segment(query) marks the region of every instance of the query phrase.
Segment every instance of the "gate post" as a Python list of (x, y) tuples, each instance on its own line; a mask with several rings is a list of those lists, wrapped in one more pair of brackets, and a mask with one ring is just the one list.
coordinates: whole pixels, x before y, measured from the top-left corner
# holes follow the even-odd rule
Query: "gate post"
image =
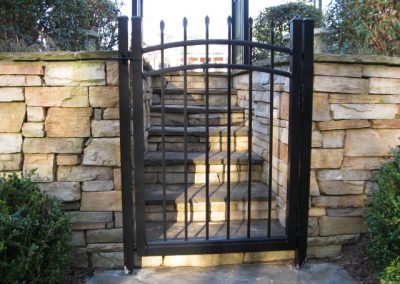
[(118, 27), (119, 31), (118, 36), (119, 64), (119, 101), (120, 123), (120, 142), (121, 164), (122, 207), (123, 213), (123, 229), (124, 257), (124, 267), (126, 273), (130, 273), (133, 269), (134, 265), (133, 252), (134, 251), (133, 244), (133, 217), (132, 213), (133, 207), (131, 168), (131, 150), (130, 112), (130, 102), (129, 83), (128, 60), (129, 56), (128, 49), (128, 17), (122, 16), (118, 18)]
[(313, 77), (314, 71), (313, 66), (314, 62), (313, 55), (313, 41), (314, 23), (313, 19), (304, 19), (302, 25), (303, 25), (302, 38), (302, 51), (303, 55), (302, 70), (303, 75), (302, 82), (302, 98), (301, 139), (300, 177), (300, 183), (298, 201), (299, 199), (298, 226), (298, 241), (296, 255), (296, 263), (298, 267), (302, 267), (306, 261), (307, 251), (307, 237), (308, 221), (309, 199), (310, 171), (311, 149), (312, 123), (312, 111), (313, 89)]

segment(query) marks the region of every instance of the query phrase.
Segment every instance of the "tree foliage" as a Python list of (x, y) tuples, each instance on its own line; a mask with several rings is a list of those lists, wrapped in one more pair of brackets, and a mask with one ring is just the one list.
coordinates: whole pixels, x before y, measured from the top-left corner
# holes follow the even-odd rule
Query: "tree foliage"
[[(298, 2), (293, 2), (272, 7), (268, 7), (261, 11), (255, 21), (253, 32), (254, 37), (259, 41), (269, 43), (270, 41), (270, 25), (272, 21), (274, 22), (275, 44), (284, 46), (283, 34), (289, 31), (289, 24), (292, 19), (296, 17), (307, 18), (305, 17), (313, 18), (316, 27), (320, 27), (322, 24), (322, 12), (313, 6), (300, 1)], [(266, 58), (267, 54), (264, 52), (256, 51), (255, 57), (259, 60)]]
[(332, 0), (328, 8), (325, 18), (326, 25), (329, 31), (325, 39), (327, 43), (328, 51), (344, 53), (379, 54), (400, 56), (400, 1), (396, 0)]
[(74, 51), (85, 50), (88, 31), (93, 31), (97, 33), (96, 45), (96, 49), (101, 50), (107, 50), (112, 48), (116, 44), (117, 38), (117, 18), (121, 4), (116, 0), (5, 0), (0, 1), (0, 49), (4, 51), (47, 50), (69, 50)]

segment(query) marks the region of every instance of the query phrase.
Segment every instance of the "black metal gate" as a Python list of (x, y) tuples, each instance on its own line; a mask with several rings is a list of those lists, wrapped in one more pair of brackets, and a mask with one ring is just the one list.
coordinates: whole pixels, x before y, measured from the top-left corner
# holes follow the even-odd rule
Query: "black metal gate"
[[(272, 44), (232, 39), (232, 20), (228, 19), (228, 39), (209, 39), (209, 19), (205, 20), (205, 39), (188, 41), (186, 32), (187, 20), (183, 21), (183, 41), (164, 43), (164, 22), (160, 24), (161, 37), (159, 45), (148, 47), (142, 46), (142, 18), (132, 17), (132, 48), (128, 51), (128, 17), (119, 17), (119, 69), (122, 186), (125, 267), (131, 272), (134, 266), (134, 252), (139, 256), (267, 251), (276, 250), (296, 250), (296, 264), (301, 267), (306, 258), (311, 144), (312, 91), (313, 75), (313, 19), (293, 19), (290, 24), (290, 47), (281, 47), (273, 44), (273, 32), (271, 36)], [(277, 75), (290, 79), (289, 102), (287, 172), (287, 188), (285, 224), (277, 234), (274, 230), (278, 223), (272, 220), (272, 179), (274, 139), (274, 79)], [(160, 186), (157, 205), (161, 208), (157, 229), (149, 227), (148, 220), (147, 197), (153, 185), (145, 182), (145, 170), (148, 154), (145, 150), (143, 79), (151, 76), (159, 76), (160, 84), (159, 88), (160, 102), (157, 107), (161, 110), (160, 147), (158, 154)], [(190, 231), (197, 223), (191, 219), (189, 212), (194, 204), (193, 189), (189, 185), (189, 164), (196, 160), (188, 151), (190, 136), (188, 116), (195, 108), (188, 107), (188, 78), (191, 70), (203, 70), (205, 104), (196, 110), (204, 116), (204, 151), (202, 155), (204, 171), (204, 185), (195, 189), (204, 196), (203, 220), (195, 235)], [(268, 180), (262, 190), (265, 197), (265, 217), (261, 222), (252, 218), (252, 195), (257, 192), (252, 176), (255, 165), (261, 158), (252, 152), (253, 143), (253, 72), (269, 73), (269, 137), (269, 156), (259, 162), (267, 164)], [(176, 72), (181, 72), (183, 104), (180, 113), (183, 117), (182, 133), (183, 137), (183, 149), (179, 149), (172, 154), (165, 149), (171, 128), (166, 125), (165, 117), (167, 109), (165, 98), (167, 93), (165, 75)], [(210, 136), (214, 128), (210, 126), (210, 115), (215, 109), (209, 104), (211, 68), (226, 69), (227, 85), (226, 123), (218, 134), (225, 145), (222, 153), (210, 153)], [(232, 147), (235, 130), (232, 124), (232, 115), (236, 108), (232, 107), (232, 78), (237, 69), (248, 73), (248, 105), (245, 140), (248, 145), (246, 152), (236, 153)], [(166, 168), (172, 160), (172, 165), (180, 158), (183, 164), (181, 172), (183, 179), (180, 193), (183, 206), (183, 218), (178, 229), (168, 218), (171, 214), (167, 200), (169, 192), (166, 177)], [(243, 206), (244, 218), (234, 222), (232, 204), (237, 184), (231, 181), (233, 167), (239, 167), (245, 159), (247, 170), (244, 187), (247, 192), (239, 200)], [(223, 191), (224, 218), (222, 223), (214, 222), (210, 216), (212, 209), (211, 199), (218, 195), (217, 190)], [(216, 156), (226, 173), (225, 182), (220, 189), (210, 181), (210, 168)], [(161, 57), (160, 69), (143, 72), (143, 54), (159, 50)], [(209, 45), (225, 45), (228, 53), (227, 63), (212, 63), (209, 59)], [(183, 52), (182, 64), (174, 67), (165, 67), (165, 51), (172, 48), (181, 48)], [(193, 46), (203, 46), (205, 62), (197, 64), (188, 64), (187, 49)], [(254, 48), (268, 50), (270, 62), (264, 66), (252, 65)], [(289, 72), (275, 67), (275, 53), (285, 54), (289, 59), (290, 67)], [(233, 64), (234, 50), (238, 46), (248, 50), (246, 64)], [(133, 184), (131, 168), (131, 104), (133, 108), (134, 166)], [(252, 21), (249, 20), (249, 32), (251, 40)], [(169, 230), (175, 230), (172, 238)]]

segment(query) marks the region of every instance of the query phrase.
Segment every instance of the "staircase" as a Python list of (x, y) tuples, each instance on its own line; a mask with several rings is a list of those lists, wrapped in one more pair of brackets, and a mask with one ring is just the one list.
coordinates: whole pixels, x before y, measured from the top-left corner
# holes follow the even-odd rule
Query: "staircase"
[[(209, 183), (210, 211), (208, 215), (210, 228), (210, 239), (226, 238), (227, 214), (227, 197), (228, 167), (227, 163), (228, 133), (227, 129), (228, 117), (227, 102), (228, 104), (227, 75), (220, 73), (210, 74), (209, 105), (209, 142), (206, 146), (206, 115), (204, 77), (202, 73), (189, 73), (187, 80), (187, 130), (186, 134), (187, 148), (187, 177), (185, 181), (184, 126), (184, 104), (183, 75), (175, 74), (165, 77), (164, 106), (164, 123), (165, 155), (163, 155), (162, 131), (161, 82), (160, 78), (154, 78), (151, 111), (151, 125), (148, 131), (148, 151), (145, 155), (145, 169), (146, 227), (148, 240), (156, 240), (164, 238), (163, 229), (167, 230), (166, 235), (168, 239), (184, 239), (185, 205), (185, 182), (187, 182), (188, 239), (205, 239), (206, 203), (206, 149), (209, 149)], [(248, 200), (248, 180), (249, 176), (248, 139), (245, 110), (238, 106), (238, 98), (234, 89), (231, 93), (231, 151), (230, 184), (231, 191), (230, 204), (230, 226), (231, 238), (246, 238), (248, 211), (248, 202), (251, 202), (251, 237), (265, 237), (267, 233), (268, 208), (271, 204), (271, 236), (284, 235), (284, 230), (277, 221), (274, 196), (269, 202), (267, 185), (262, 182), (263, 158), (255, 153), (252, 154), (251, 193), (251, 200)], [(163, 209), (164, 183), (165, 181), (165, 215)], [(165, 158), (165, 174), (163, 174), (163, 158)], [(162, 221), (166, 218), (166, 224)]]

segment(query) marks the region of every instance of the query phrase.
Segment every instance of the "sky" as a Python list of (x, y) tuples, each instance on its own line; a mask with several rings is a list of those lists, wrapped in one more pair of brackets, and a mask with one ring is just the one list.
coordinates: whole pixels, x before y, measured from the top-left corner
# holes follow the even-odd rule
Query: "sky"
[[(159, 43), (159, 29), (160, 21), (164, 19), (165, 25), (166, 42), (171, 41), (181, 40), (183, 28), (182, 23), (184, 17), (188, 18), (188, 35), (189, 39), (198, 38), (204, 38), (205, 29), (204, 24), (204, 20), (207, 15), (210, 17), (210, 38), (226, 38), (227, 30), (227, 18), (231, 13), (231, 0), (143, 0), (144, 11), (143, 12), (143, 24), (144, 28), (143, 35), (144, 44), (150, 45)], [(260, 11), (267, 6), (272, 6), (281, 4), (289, 1), (281, 0), (250, 0), (249, 9), (250, 17), (256, 18)], [(131, 0), (124, 0), (124, 5), (120, 14), (131, 16)]]

